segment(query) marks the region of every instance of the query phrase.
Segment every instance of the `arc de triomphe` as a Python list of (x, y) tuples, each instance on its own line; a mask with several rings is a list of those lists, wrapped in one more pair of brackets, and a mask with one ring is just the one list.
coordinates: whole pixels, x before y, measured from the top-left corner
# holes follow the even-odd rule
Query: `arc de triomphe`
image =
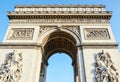
[(105, 10), (105, 6), (103, 5), (18, 5), (15, 7), (15, 11), (8, 12), (8, 17), (10, 21), (6, 35), (3, 41), (0, 45), (0, 82), (45, 82), (46, 78), (46, 72), (48, 64), (48, 60), (54, 53), (58, 52), (62, 52), (66, 53), (71, 57), (74, 70), (74, 82), (119, 82), (120, 78), (119, 79), (120, 69), (120, 59), (119, 61), (120, 55), (118, 49), (118, 45), (115, 40), (110, 26), (110, 19), (112, 15), (112, 12), (108, 11)]

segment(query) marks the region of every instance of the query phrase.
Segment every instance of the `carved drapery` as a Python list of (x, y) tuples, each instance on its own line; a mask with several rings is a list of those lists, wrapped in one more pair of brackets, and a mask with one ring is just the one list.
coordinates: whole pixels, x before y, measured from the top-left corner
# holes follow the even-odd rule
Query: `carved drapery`
[(17, 52), (15, 49), (12, 53), (10, 53), (7, 55), (5, 60), (3, 64), (1, 65), (0, 70), (0, 82), (18, 82), (20, 80), (22, 71), (23, 64), (22, 63), (23, 57), (22, 59), (22, 54)]
[(116, 68), (113, 62), (109, 53), (105, 53), (102, 51), (103, 52), (99, 52), (96, 56), (96, 72), (95, 70), (96, 76), (96, 82), (119, 82), (118, 79), (118, 73)]

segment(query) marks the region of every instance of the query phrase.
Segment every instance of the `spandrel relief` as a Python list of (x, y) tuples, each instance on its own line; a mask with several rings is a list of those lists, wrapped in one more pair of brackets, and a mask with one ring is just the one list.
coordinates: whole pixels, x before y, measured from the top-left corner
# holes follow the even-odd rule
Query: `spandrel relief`
[(104, 28), (86, 28), (85, 27), (84, 32), (85, 39), (90, 40), (105, 40), (110, 39), (109, 32), (108, 34), (108, 29)]
[(8, 39), (9, 39), (12, 40), (10, 39), (17, 40), (29, 40), (33, 38), (33, 34), (34, 30), (33, 28), (15, 28), (11, 29), (11, 30), (9, 34)]
[(14, 51), (8, 54), (5, 59), (4, 64), (3, 62), (0, 68), (0, 82), (18, 82), (19, 81), (21, 77), (23, 64), (21, 63), (23, 62), (22, 53), (18, 53), (15, 49)]
[(55, 26), (40, 26), (38, 37), (44, 32), (47, 30), (57, 27)]
[(104, 51), (100, 52), (96, 55), (96, 68), (95, 72), (96, 82), (120, 82), (118, 80), (118, 76), (119, 76), (116, 68), (113, 62), (109, 53), (104, 53)]
[(72, 26), (63, 26), (63, 28), (68, 29), (74, 32), (79, 35), (80, 34), (79, 31), (79, 26), (74, 26), (70, 25)]

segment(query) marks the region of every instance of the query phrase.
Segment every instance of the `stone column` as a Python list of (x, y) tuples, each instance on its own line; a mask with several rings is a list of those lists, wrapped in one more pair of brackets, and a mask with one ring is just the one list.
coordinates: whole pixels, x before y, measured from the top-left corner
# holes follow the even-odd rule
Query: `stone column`
[(45, 70), (44, 74), (45, 74), (44, 78), (44, 82), (46, 82), (46, 78), (47, 72), (47, 65), (45, 63)]
[[(34, 51), (34, 55), (33, 53), (34, 56), (33, 57), (31, 71), (30, 82), (39, 82), (40, 69), (42, 60), (42, 52), (41, 47), (36, 47)], [(28, 53), (28, 55), (29, 55), (29, 54)]]
[(78, 79), (79, 75), (78, 77), (78, 71), (77, 66), (75, 61), (73, 65), (74, 69), (74, 82), (79, 82), (79, 77)]
[(40, 72), (40, 78), (39, 82), (46, 82), (46, 78), (47, 68), (48, 65), (45, 58), (43, 57), (42, 59)]
[(44, 82), (44, 66), (43, 62), (41, 62), (40, 75), (39, 82)]
[(77, 47), (77, 60), (78, 70), (78, 74), (79, 78), (78, 76), (79, 82), (86, 82), (85, 68), (84, 65), (84, 59), (81, 47)]

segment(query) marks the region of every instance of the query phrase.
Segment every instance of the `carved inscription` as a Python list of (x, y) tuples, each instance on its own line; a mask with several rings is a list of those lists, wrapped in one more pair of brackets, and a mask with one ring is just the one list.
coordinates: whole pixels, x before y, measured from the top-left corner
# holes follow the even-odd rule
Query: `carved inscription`
[(23, 58), (22, 60), (22, 54), (17, 52), (15, 49), (14, 51), (10, 53), (7, 55), (5, 60), (3, 64), (1, 65), (0, 70), (0, 82), (18, 82), (19, 81), (21, 77), (22, 69), (23, 65), (22, 62)]
[(85, 35), (85, 39), (92, 39), (92, 40), (96, 39), (101, 40), (99, 39), (103, 40), (106, 39), (110, 39), (110, 37), (107, 29), (105, 28), (85, 28), (84, 31)]
[(119, 76), (119, 75), (115, 66), (113, 62), (109, 53), (105, 53), (102, 51), (103, 52), (99, 52), (96, 56), (96, 67), (95, 72), (96, 82), (119, 82), (118, 78)]
[(24, 40), (28, 39), (32, 39), (34, 30), (33, 28), (13, 28), (10, 32), (9, 40), (10, 39), (16, 39), (23, 40), (26, 39)]

